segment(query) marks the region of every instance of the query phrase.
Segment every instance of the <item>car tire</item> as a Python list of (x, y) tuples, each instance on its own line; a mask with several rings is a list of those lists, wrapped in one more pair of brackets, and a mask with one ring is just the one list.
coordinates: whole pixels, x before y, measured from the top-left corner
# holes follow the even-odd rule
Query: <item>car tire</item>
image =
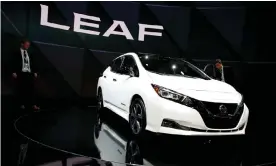
[(129, 114), (129, 123), (130, 129), (132, 133), (132, 134), (137, 136), (142, 134), (144, 131), (146, 127), (146, 109), (143, 100), (140, 98), (135, 98), (131, 103)]
[(97, 112), (103, 108), (103, 100), (102, 91), (103, 90), (99, 89), (97, 95)]
[(94, 130), (95, 136), (97, 139), (99, 135), (100, 130), (101, 132), (102, 120), (102, 116), (103, 112), (102, 114), (103, 110), (102, 112), (103, 106), (103, 98), (101, 89), (99, 87), (97, 95), (97, 103), (96, 118), (96, 122), (94, 126)]

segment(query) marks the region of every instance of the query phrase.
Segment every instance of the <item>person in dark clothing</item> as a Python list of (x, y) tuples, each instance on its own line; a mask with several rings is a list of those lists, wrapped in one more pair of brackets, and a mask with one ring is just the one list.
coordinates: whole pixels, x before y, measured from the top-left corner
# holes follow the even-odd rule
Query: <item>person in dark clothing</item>
[(216, 59), (215, 68), (215, 77), (216, 79), (221, 81), (225, 81), (224, 78), (224, 74), (222, 62), (220, 59)]
[(30, 42), (28, 40), (24, 39), (21, 43), (21, 47), (17, 49), (16, 50), (12, 58), (12, 65), (11, 63), (12, 69), (12, 76), (15, 80), (16, 78), (16, 84), (17, 88), (16, 90), (18, 103), (20, 104), (22, 109), (28, 108), (32, 108), (31, 107), (35, 110), (39, 110), (38, 106), (34, 104), (34, 79), (38, 77), (37, 72), (33, 59), (33, 57), (29, 54), (28, 50), (30, 46)]
[(224, 73), (223, 67), (222, 63), (220, 59), (216, 59), (215, 64), (208, 64), (203, 68), (205, 69), (203, 69), (206, 74), (212, 78), (217, 80), (225, 82)]

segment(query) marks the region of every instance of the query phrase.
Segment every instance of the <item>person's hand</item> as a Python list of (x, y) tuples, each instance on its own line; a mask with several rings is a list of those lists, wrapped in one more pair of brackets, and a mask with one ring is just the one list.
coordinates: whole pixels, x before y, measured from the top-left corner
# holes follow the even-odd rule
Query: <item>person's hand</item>
[(38, 75), (36, 74), (38, 73), (34, 73), (34, 76), (36, 79)]
[(17, 78), (17, 74), (16, 73), (12, 73), (12, 77), (15, 78)]

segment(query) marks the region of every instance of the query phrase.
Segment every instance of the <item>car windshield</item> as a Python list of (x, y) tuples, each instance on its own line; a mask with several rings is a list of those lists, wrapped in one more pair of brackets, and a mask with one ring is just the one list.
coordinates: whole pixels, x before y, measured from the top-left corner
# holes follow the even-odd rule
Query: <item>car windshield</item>
[(192, 78), (199, 78), (203, 79), (210, 80), (210, 77), (206, 75), (206, 74), (196, 67), (190, 63), (181, 59), (171, 58), (167, 57), (163, 57), (156, 55), (140, 55), (139, 57), (142, 64), (144, 68), (148, 71), (153, 72), (159, 74), (165, 75), (180, 76)]

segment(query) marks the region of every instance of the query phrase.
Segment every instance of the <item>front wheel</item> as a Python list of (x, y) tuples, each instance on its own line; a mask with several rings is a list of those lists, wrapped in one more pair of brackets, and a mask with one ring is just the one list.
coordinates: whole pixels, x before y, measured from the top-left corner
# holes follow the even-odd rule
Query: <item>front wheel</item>
[(144, 103), (141, 98), (137, 98), (133, 100), (130, 107), (129, 122), (130, 128), (133, 135), (139, 135), (145, 130), (146, 124), (146, 109)]

